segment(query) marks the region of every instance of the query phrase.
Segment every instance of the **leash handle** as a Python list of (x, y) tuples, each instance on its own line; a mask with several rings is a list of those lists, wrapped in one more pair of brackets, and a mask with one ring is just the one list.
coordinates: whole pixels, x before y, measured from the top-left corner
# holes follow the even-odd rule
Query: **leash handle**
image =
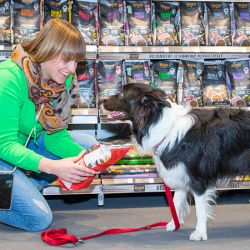
[[(55, 229), (47, 230), (41, 233), (41, 239), (45, 242), (50, 245), (58, 246), (63, 245), (70, 243), (75, 244), (84, 242), (84, 240), (88, 240), (94, 238), (105, 235), (127, 233), (137, 231), (148, 230), (155, 227), (165, 226), (169, 223), (167, 222), (155, 222), (157, 223), (150, 224), (142, 227), (134, 228), (115, 228), (109, 229), (99, 233), (91, 235), (80, 237), (78, 238), (74, 235), (67, 234), (67, 230), (64, 228), (57, 230)], [(166, 197), (168, 201), (170, 209), (175, 225), (175, 230), (177, 230), (180, 226), (180, 225), (175, 208), (170, 188), (164, 183), (164, 185)]]

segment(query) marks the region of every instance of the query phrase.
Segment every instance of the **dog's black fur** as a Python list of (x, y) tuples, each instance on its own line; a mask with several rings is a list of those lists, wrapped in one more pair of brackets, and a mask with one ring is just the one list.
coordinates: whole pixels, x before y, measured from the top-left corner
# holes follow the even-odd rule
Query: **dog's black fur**
[[(162, 90), (153, 88), (144, 84), (129, 84), (124, 86), (123, 90), (119, 95), (113, 96), (104, 101), (104, 108), (110, 111), (121, 111), (126, 113), (128, 119), (132, 121), (133, 125), (133, 131), (137, 141), (142, 147), (151, 142), (146, 138), (159, 137), (159, 139), (155, 145), (146, 146), (154, 151), (167, 172), (160, 173), (166, 182), (171, 179), (165, 175), (170, 173), (176, 166), (183, 166), (188, 182), (179, 186), (187, 192), (191, 192), (196, 195), (197, 199), (203, 196), (209, 189), (213, 187), (218, 179), (242, 175), (246, 175), (250, 174), (250, 111), (241, 109), (219, 108), (215, 108), (189, 109), (181, 118), (184, 122), (184, 126), (180, 125), (183, 131), (181, 136), (175, 136), (173, 133), (172, 143), (163, 136), (174, 131), (173, 127), (169, 130), (168, 123), (173, 122), (166, 114), (175, 114), (175, 107), (177, 111), (179, 105), (171, 103), (165, 99), (166, 95)], [(197, 224), (196, 231), (203, 231), (200, 236), (191, 236), (191, 240), (206, 240), (206, 228), (199, 228)], [(162, 119), (166, 125), (166, 130), (164, 124), (160, 127), (162, 131), (158, 131), (155, 135), (151, 130), (152, 127), (157, 125)], [(193, 124), (185, 131), (185, 121), (189, 121), (193, 118)], [(161, 147), (160, 152), (156, 154), (158, 147)], [(176, 125), (181, 124), (177, 118)], [(179, 184), (172, 187), (178, 189)], [(206, 197), (206, 203), (210, 198)], [(181, 205), (177, 209), (182, 210)]]

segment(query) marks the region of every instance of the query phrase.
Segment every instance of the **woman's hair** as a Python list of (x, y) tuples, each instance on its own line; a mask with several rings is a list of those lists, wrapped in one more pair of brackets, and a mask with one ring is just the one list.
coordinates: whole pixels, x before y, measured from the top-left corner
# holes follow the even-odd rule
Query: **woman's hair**
[(85, 43), (83, 38), (79, 31), (72, 25), (67, 21), (57, 18), (53, 18), (48, 21), (40, 31), (35, 38), (31, 40), (27, 40), (21, 43), (21, 45), (23, 48), (29, 55), (33, 61), (39, 63), (43, 62), (59, 57), (67, 62), (71, 60), (75, 60), (78, 62), (83, 60), (86, 52), (85, 47)]

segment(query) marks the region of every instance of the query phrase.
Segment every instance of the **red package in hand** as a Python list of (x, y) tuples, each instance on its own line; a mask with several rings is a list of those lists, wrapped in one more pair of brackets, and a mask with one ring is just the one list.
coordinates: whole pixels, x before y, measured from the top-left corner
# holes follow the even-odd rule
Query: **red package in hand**
[[(108, 167), (112, 165), (125, 156), (130, 149), (132, 149), (132, 146), (124, 145), (118, 145), (120, 146), (114, 145), (110, 146), (101, 144), (96, 144), (89, 148), (78, 162), (78, 164), (88, 167), (97, 172), (100, 172), (104, 170)], [(58, 181), (62, 188), (66, 190), (79, 190), (88, 187), (95, 177), (97, 175), (95, 175), (87, 177), (87, 179), (79, 183), (71, 183), (58, 178)]]

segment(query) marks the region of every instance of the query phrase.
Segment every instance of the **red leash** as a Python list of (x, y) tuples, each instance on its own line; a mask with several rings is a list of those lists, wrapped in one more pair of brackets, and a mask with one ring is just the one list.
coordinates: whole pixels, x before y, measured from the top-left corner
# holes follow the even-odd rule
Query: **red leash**
[[(70, 243), (74, 244), (84, 242), (82, 241), (105, 235), (116, 234), (127, 233), (137, 231), (147, 230), (156, 227), (165, 226), (169, 223), (167, 222), (155, 222), (157, 223), (150, 224), (142, 227), (136, 228), (114, 228), (106, 230), (100, 233), (86, 236), (80, 237), (79, 238), (74, 235), (67, 234), (67, 230), (64, 228), (58, 230), (54, 229), (43, 231), (41, 234), (41, 239), (48, 244), (56, 246), (63, 245)], [(177, 230), (180, 226), (178, 218), (176, 212), (170, 188), (164, 183), (165, 192), (169, 205), (171, 212), (175, 225), (175, 230)]]

